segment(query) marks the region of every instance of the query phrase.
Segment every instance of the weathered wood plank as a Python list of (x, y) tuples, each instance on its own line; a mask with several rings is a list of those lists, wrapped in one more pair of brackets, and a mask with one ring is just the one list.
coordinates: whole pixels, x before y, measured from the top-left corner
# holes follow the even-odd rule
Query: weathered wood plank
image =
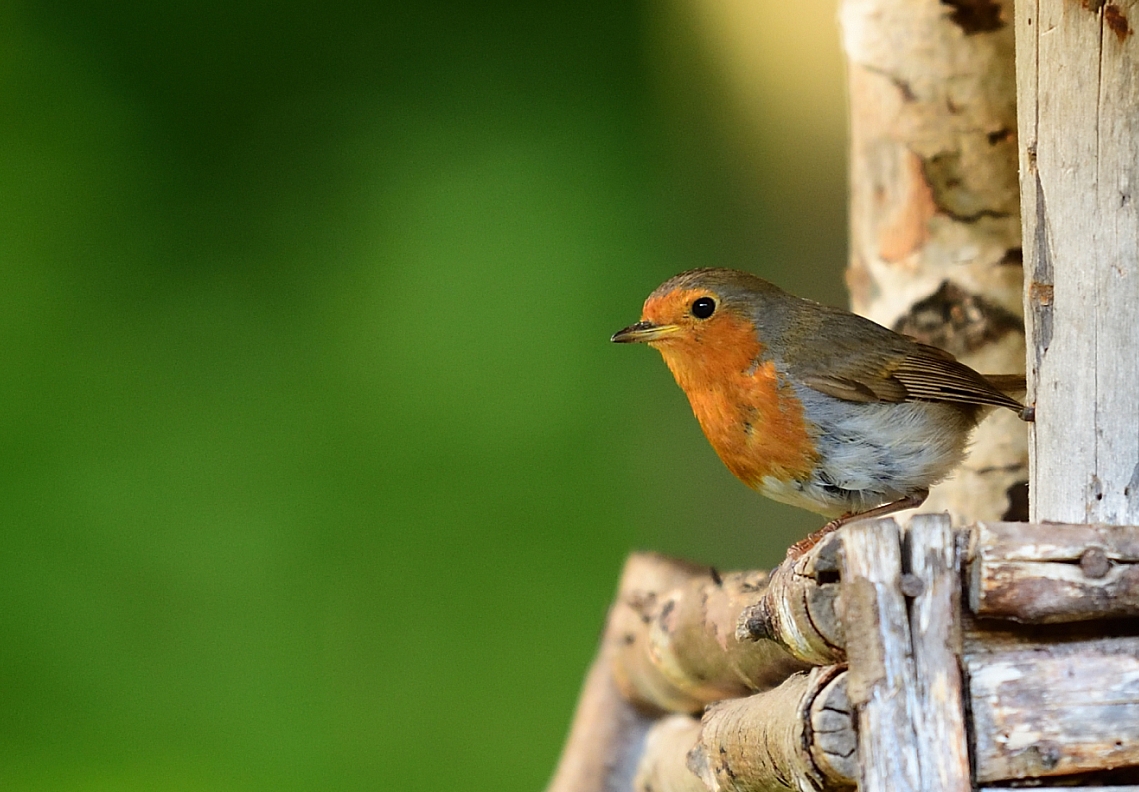
[(1016, 3), (1017, 68), (1026, 315), (1028, 321), (1030, 398), (1035, 399), (1037, 420), (1030, 434), (1032, 520), (1139, 524), (1139, 354), (1139, 323), (1130, 320), (1139, 305), (1139, 203), (1133, 194), (1139, 182), (1139, 118), (1133, 110), (1139, 103), (1139, 38), (1133, 34), (1139, 12), (1137, 0), (1076, 3), (1066, 0), (1026, 0)]
[(859, 789), (863, 792), (919, 792), (924, 789), (913, 728), (917, 715), (916, 677), (911, 656), (911, 638), (905, 599), (901, 590), (901, 539), (898, 526), (892, 518), (848, 524), (840, 533), (842, 550), (842, 598), (849, 669), (848, 693), (858, 712), (858, 737), (860, 768)]
[(1010, 619), (1026, 623), (1052, 623), (1139, 616), (1139, 562), (1139, 542), (1139, 527), (1093, 525), (992, 523), (980, 523), (975, 529), (970, 572), (969, 599), (971, 609), (979, 616)]
[(982, 783), (1016, 778), (1056, 776), (1139, 764), (1139, 638), (1127, 637), (981, 655), (966, 659), (974, 732), (974, 756), (977, 780)]
[(972, 792), (965, 723), (961, 673), (958, 663), (962, 641), (960, 617), (961, 589), (955, 536), (948, 515), (919, 515), (913, 516), (906, 534), (905, 549), (910, 562), (911, 580), (920, 584), (920, 590), (911, 590), (910, 623), (916, 679), (917, 706), (913, 728), (917, 746), (923, 789), (938, 792)]
[(970, 553), (974, 557), (1004, 561), (1078, 561), (1089, 548), (1100, 548), (1112, 561), (1127, 562), (1139, 562), (1139, 526), (1128, 526), (1097, 524), (980, 522), (976, 525), (974, 543)]

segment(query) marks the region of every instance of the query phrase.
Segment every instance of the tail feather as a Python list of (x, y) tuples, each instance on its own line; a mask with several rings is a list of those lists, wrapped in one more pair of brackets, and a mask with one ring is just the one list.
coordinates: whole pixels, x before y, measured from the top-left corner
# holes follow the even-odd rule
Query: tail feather
[(983, 375), (986, 380), (998, 390), (1008, 395), (1017, 397), (1025, 395), (1026, 391), (1026, 380), (1024, 375)]
[[(985, 379), (995, 388), (1005, 394), (1022, 401), (1027, 393), (1025, 375), (984, 375)], [(1035, 421), (1035, 407), (1030, 405), (1022, 408), (1018, 414), (1022, 421), (1031, 422)]]

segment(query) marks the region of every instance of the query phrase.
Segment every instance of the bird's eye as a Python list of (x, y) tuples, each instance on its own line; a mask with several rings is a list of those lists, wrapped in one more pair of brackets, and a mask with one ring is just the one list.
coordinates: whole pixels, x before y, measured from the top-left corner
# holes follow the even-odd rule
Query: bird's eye
[(693, 316), (699, 319), (706, 319), (713, 315), (716, 308), (716, 302), (710, 297), (705, 296), (697, 299), (691, 304), (691, 312)]

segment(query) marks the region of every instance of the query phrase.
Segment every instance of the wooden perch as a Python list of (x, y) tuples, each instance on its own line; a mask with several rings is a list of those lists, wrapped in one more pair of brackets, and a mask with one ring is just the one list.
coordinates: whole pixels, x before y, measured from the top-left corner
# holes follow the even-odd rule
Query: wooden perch
[(767, 572), (753, 571), (701, 576), (674, 590), (662, 600), (649, 626), (648, 650), (656, 665), (679, 687), (706, 703), (772, 688), (797, 671), (807, 668), (808, 664), (792, 657), (774, 640), (740, 641), (736, 629), (742, 612), (749, 608), (768, 587)]
[(840, 545), (834, 533), (824, 536), (815, 546), (798, 558), (790, 558), (772, 571), (767, 588), (756, 604), (742, 612), (737, 627), (737, 637), (742, 641), (775, 640), (803, 662), (819, 666), (844, 661), (842, 626), (835, 610), (835, 604), (839, 594)]
[(839, 532), (842, 550), (842, 615), (846, 628), (850, 681), (847, 689), (858, 713), (860, 769), (859, 788), (864, 792), (920, 792), (927, 790), (966, 792), (972, 789), (965, 731), (961, 679), (958, 662), (961, 644), (959, 614), (960, 588), (955, 538), (946, 515), (927, 515), (913, 520), (905, 541), (905, 563), (900, 530), (892, 518), (854, 523)]
[(703, 781), (704, 788), (717, 792), (766, 792), (835, 789), (854, 786), (855, 768), (853, 717), (846, 691), (846, 674), (838, 667), (832, 666), (794, 675), (777, 688), (747, 698), (723, 701), (709, 707), (703, 718), (697, 745), (688, 755), (688, 768)]
[[(969, 792), (973, 785), (1139, 766), (1139, 620), (1073, 624), (1063, 630), (1013, 621), (1067, 621), (1137, 614), (1109, 601), (1130, 591), (1119, 582), (1105, 595), (1094, 594), (1095, 581), (1130, 580), (1133, 562), (1139, 563), (1139, 528), (991, 523), (955, 532), (946, 515), (917, 515), (903, 533), (893, 519), (859, 522), (844, 527), (775, 571), (724, 574), (650, 554), (631, 556), (551, 792), (597, 792), (631, 788), (644, 792), (715, 790), (834, 790), (857, 781), (862, 792)], [(1074, 586), (1055, 567), (1089, 577), (1093, 588)], [(693, 713), (713, 701), (700, 722), (686, 715), (650, 720), (668, 712)], [(965, 701), (971, 705), (973, 741), (967, 740)], [(772, 638), (795, 648), (796, 658)], [(962, 611), (967, 598), (977, 614)], [(849, 671), (833, 664), (845, 657)]]
[(1004, 523), (982, 523), (977, 526), (971, 557), (970, 607), (977, 616), (1002, 618), (1028, 623), (1049, 623), (1139, 616), (1139, 530), (1120, 526)]
[(772, 640), (740, 640), (735, 633), (741, 614), (761, 598), (767, 586), (767, 573), (760, 571), (719, 574), (709, 569), (677, 564), (659, 556), (633, 555), (626, 569), (636, 568), (636, 579), (624, 578), (609, 624), (617, 639), (614, 655), (614, 674), (625, 695), (638, 704), (672, 712), (699, 712), (707, 703), (775, 687), (794, 672), (809, 667)]

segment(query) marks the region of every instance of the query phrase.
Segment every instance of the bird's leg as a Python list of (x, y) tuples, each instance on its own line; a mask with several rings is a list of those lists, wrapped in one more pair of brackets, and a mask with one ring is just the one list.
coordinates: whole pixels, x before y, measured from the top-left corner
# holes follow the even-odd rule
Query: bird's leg
[(880, 518), (904, 510), (921, 506), (929, 495), (928, 489), (921, 489), (902, 498), (861, 512), (845, 514), (826, 523), (823, 527), (791, 546), (787, 552), (787, 560), (793, 560), (798, 558), (817, 544), (822, 538), (846, 524), (858, 520)]

